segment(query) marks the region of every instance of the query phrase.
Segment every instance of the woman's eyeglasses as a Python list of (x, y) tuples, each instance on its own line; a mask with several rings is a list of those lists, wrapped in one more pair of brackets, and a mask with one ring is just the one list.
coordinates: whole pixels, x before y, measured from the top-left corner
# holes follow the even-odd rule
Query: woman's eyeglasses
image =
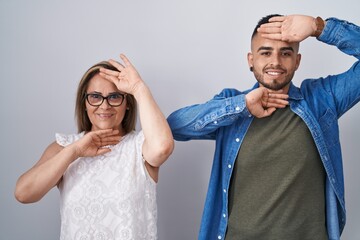
[(116, 107), (120, 106), (123, 102), (125, 97), (127, 94), (115, 93), (111, 94), (106, 97), (102, 96), (101, 94), (93, 93), (89, 93), (85, 95), (85, 97), (87, 101), (91, 106), (95, 106), (97, 107), (101, 105), (103, 102), (105, 98), (107, 102), (111, 107)]

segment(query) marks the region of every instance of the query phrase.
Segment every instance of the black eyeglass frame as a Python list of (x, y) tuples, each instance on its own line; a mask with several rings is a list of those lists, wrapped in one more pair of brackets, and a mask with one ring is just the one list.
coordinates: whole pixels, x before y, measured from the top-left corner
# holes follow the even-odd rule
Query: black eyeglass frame
[[(98, 107), (102, 105), (105, 99), (106, 99), (107, 102), (109, 106), (113, 107), (117, 107), (121, 106), (124, 101), (124, 100), (127, 95), (127, 94), (118, 93), (114, 93), (110, 94), (109, 95), (105, 97), (100, 94), (96, 93), (86, 93), (85, 96), (86, 101), (87, 101), (91, 106)], [(116, 104), (116, 105), (110, 103), (108, 99), (110, 97), (115, 96), (113, 95), (118, 95), (122, 96), (122, 100), (120, 104)], [(100, 97), (102, 99), (100, 103), (95, 105), (91, 103), (90, 102), (88, 98), (90, 96), (95, 96), (93, 95)]]

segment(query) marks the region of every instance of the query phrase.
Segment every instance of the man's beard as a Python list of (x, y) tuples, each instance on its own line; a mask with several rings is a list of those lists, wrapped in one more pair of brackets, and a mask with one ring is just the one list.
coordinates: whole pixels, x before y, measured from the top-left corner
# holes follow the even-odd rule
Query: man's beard
[(273, 79), (272, 78), (271, 83), (265, 83), (264, 78), (264, 74), (262, 74), (258, 73), (254, 68), (253, 72), (256, 79), (261, 85), (268, 89), (276, 91), (282, 89), (290, 83), (295, 73), (294, 71), (291, 75), (288, 75), (286, 76), (284, 81), (282, 82), (278, 82), (277, 79)]

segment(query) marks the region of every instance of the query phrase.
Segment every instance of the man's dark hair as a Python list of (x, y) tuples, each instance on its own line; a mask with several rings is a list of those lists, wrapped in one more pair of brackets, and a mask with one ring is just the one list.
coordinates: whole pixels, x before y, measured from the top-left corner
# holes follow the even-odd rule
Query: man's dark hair
[(257, 33), (257, 29), (263, 24), (268, 23), (270, 18), (278, 16), (282, 16), (284, 15), (276, 14), (272, 14), (268, 15), (259, 20), (259, 21), (255, 28), (251, 37), (252, 40), (253, 38)]

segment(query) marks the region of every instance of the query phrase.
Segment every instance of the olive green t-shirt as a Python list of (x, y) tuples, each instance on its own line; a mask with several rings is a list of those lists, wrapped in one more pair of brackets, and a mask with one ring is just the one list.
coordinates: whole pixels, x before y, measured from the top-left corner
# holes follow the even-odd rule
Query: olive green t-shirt
[(325, 211), (325, 172), (313, 139), (310, 132), (302, 119), (292, 112), (288, 106), (284, 109), (278, 109), (269, 117), (259, 119), (255, 118), (251, 124), (239, 151), (232, 175), (229, 194), (229, 219), (226, 240), (322, 240), (327, 238)]

